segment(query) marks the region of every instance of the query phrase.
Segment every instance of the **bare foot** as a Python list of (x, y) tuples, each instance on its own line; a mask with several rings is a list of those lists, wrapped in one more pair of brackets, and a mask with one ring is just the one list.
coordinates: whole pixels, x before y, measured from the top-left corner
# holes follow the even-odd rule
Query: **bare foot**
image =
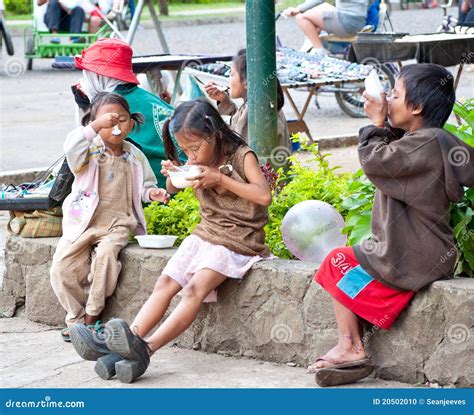
[(308, 373), (315, 373), (319, 369), (323, 368), (327, 368), (338, 364), (347, 363), (360, 360), (368, 358), (363, 347), (356, 348), (350, 347), (351, 348), (344, 347), (339, 343), (330, 350), (323, 356), (317, 359), (315, 363), (311, 365), (307, 368)]

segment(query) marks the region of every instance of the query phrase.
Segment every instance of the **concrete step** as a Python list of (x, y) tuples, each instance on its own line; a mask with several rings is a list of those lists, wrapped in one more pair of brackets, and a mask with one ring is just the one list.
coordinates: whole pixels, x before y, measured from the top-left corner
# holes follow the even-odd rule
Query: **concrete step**
[[(312, 281), (316, 264), (278, 259), (262, 261), (254, 265), (242, 283), (230, 280), (219, 286), (217, 303), (204, 304), (195, 322), (175, 341), (179, 346), (189, 349), (228, 354), (235, 357), (248, 357), (279, 363), (292, 363), (304, 367), (329, 350), (337, 341), (337, 330), (330, 297), (320, 286)], [(438, 281), (418, 294), (388, 332), (367, 325), (364, 338), (368, 352), (376, 368), (376, 377), (413, 384), (438, 383), (443, 386), (474, 387), (474, 370), (471, 357), (474, 350), (474, 328), (472, 322), (474, 303), (474, 279), (460, 278), (448, 281)], [(14, 237), (7, 238), (6, 259), (7, 272), (0, 298), (0, 312), (10, 318), (19, 306), (26, 304), (25, 317), (36, 322), (51, 325), (63, 325), (65, 314), (51, 288), (49, 274), (52, 258), (58, 238), (25, 239)], [(103, 316), (106, 320), (116, 316), (131, 321), (149, 296), (158, 277), (173, 253), (174, 249), (148, 250), (130, 244), (119, 255), (123, 266), (115, 292), (107, 301)], [(180, 300), (178, 295), (171, 303), (170, 312)]]
[[(105, 381), (99, 378), (93, 370), (95, 362), (84, 361), (75, 352), (71, 344), (65, 343), (60, 338), (59, 330), (20, 318), (0, 319), (0, 331), (2, 342), (0, 357), (0, 387), (5, 388), (124, 388), (304, 388), (317, 388), (313, 375), (308, 375), (304, 368), (260, 361), (253, 359), (229, 357), (173, 347), (166, 347), (155, 354), (145, 375), (133, 384), (123, 384), (115, 379)], [(360, 382), (350, 385), (351, 388), (408, 388), (414, 386), (404, 383), (368, 378)]]

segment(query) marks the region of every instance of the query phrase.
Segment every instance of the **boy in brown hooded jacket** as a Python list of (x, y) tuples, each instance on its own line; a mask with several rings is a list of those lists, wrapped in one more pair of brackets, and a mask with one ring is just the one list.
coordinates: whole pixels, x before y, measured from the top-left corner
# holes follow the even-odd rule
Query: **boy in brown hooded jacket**
[[(452, 75), (443, 67), (432, 64), (415, 64), (402, 67), (390, 97), (382, 93), (379, 99), (364, 93), (366, 111), (373, 124), (360, 130), (359, 158), (365, 174), (376, 187), (372, 215), (372, 237), (358, 246), (334, 249), (326, 258), (314, 278), (332, 297), (339, 333), (338, 344), (308, 368), (322, 386), (351, 382), (367, 376), (373, 369), (364, 349), (360, 317), (383, 329), (389, 329), (399, 314), (408, 304), (415, 293), (432, 282), (452, 275), (456, 260), (453, 232), (449, 224), (451, 203), (459, 201), (464, 195), (465, 187), (474, 187), (474, 149), (442, 128), (451, 113), (455, 99)], [(466, 238), (474, 238), (472, 234)]]

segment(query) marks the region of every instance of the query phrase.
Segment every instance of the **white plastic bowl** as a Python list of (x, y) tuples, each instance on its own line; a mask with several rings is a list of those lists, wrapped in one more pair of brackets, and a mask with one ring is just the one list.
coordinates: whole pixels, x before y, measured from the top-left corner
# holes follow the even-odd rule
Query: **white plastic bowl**
[(198, 166), (192, 165), (188, 165), (184, 166), (179, 166), (179, 170), (174, 171), (170, 169), (169, 174), (172, 183), (174, 187), (179, 188), (184, 188), (191, 187), (194, 181), (190, 180), (186, 180), (196, 176), (200, 174), (201, 170)]
[(160, 249), (173, 247), (175, 242), (178, 237), (169, 235), (138, 235), (134, 237), (142, 248), (156, 248)]

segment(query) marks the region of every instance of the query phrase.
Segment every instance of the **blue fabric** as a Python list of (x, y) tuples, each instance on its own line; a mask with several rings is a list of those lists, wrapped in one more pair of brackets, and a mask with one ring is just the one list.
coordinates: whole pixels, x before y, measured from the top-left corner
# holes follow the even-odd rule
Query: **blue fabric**
[(379, 20), (379, 12), (380, 0), (375, 0), (372, 5), (368, 8), (366, 23), (366, 25), (372, 25), (374, 28), (374, 32), (377, 29)]
[(348, 272), (344, 276), (337, 284), (338, 288), (351, 298), (354, 299), (373, 279), (360, 265), (353, 268)]

